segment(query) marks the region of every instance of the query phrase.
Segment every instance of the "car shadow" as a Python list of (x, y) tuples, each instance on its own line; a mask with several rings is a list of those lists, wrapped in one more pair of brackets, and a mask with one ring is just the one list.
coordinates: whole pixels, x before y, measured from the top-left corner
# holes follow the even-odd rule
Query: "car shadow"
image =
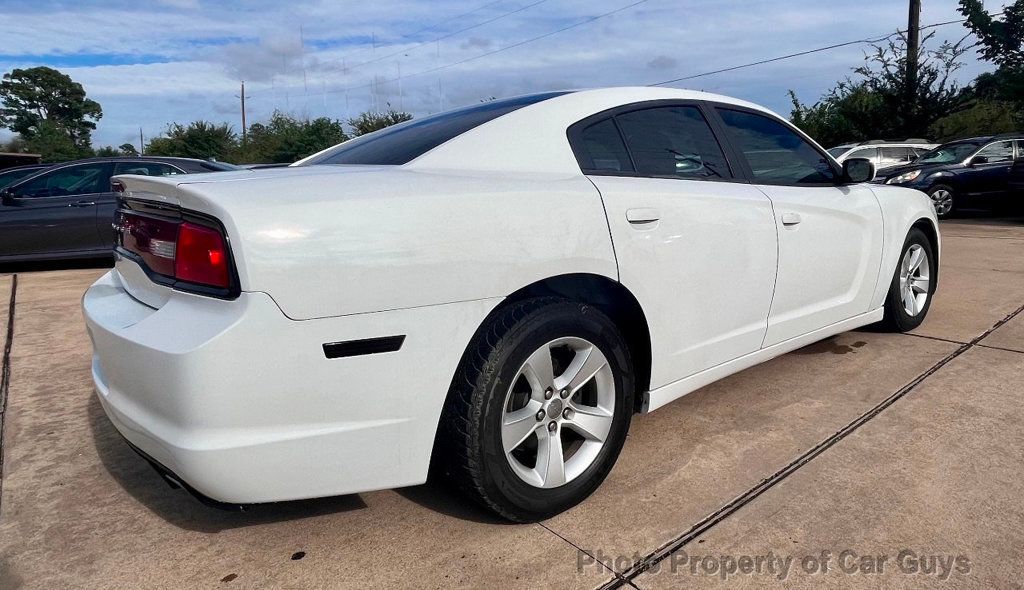
[(132, 450), (109, 421), (96, 397), (91, 395), (88, 407), (88, 416), (94, 444), (104, 468), (125, 491), (141, 504), (164, 520), (182, 529), (210, 533), (256, 525), (321, 516), (366, 508), (365, 502), (356, 494), (317, 499), (250, 505), (236, 511), (216, 508), (203, 504), (184, 490), (171, 488), (144, 459)]
[(25, 262), (16, 262), (0, 263), (0, 274), (5, 274), (54, 271), (63, 270), (96, 269), (113, 268), (114, 258), (107, 257), (74, 259)]
[(512, 525), (516, 524), (497, 516), (479, 505), (446, 481), (442, 474), (432, 472), (425, 484), (393, 490), (398, 494), (410, 501), (429, 510), (462, 520), (478, 523), (496, 525)]

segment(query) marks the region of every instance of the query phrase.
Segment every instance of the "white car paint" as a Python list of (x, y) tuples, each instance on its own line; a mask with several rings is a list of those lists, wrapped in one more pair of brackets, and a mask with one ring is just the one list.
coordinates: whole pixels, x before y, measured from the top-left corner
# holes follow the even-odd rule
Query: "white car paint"
[[(83, 310), (95, 351), (93, 370), (100, 400), (115, 426), (130, 442), (205, 495), (225, 502), (248, 503), (322, 496), (417, 484), (425, 481), (439, 416), (458, 362), (487, 315), (518, 290), (546, 278), (585, 273), (621, 283), (641, 304), (651, 337), (650, 387), (642, 402), (648, 412), (714, 380), (819, 339), (881, 319), (883, 300), (909, 228), (922, 219), (935, 226), (934, 210), (927, 196), (907, 189), (866, 185), (797, 188), (724, 182), (583, 175), (565, 133), (573, 123), (604, 110), (629, 103), (668, 99), (703, 100), (763, 108), (717, 95), (663, 88), (619, 88), (575, 92), (530, 105), (474, 128), (402, 166), (311, 166), (167, 178), (123, 176), (130, 197), (208, 214), (224, 223), (242, 291), (235, 300), (212, 299), (152, 283), (136, 263), (124, 257), (84, 295)], [(406, 334), (399, 351), (339, 359), (324, 358), (323, 343)]]

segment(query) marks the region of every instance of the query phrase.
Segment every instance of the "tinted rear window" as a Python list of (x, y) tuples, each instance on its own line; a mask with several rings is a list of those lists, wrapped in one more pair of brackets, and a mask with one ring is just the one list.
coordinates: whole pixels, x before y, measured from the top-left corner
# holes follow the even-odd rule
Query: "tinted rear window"
[(565, 94), (567, 92), (548, 92), (507, 99), (491, 101), (406, 122), (342, 143), (326, 152), (307, 161), (303, 165), (339, 164), (352, 165), (402, 165), (461, 134), (487, 122), (523, 107)]

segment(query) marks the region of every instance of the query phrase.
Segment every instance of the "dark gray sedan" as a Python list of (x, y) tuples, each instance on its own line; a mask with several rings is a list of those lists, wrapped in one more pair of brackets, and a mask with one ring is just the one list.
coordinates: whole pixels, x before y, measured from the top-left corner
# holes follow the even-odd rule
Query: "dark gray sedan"
[(111, 189), (111, 176), (121, 174), (136, 174), (160, 176), (235, 170), (233, 165), (196, 159), (161, 157), (127, 157), (123, 158), (96, 158), (53, 165), (10, 184), (0, 189), (0, 262), (92, 257), (112, 254), (115, 236), (112, 226), (116, 205), (116, 195)]

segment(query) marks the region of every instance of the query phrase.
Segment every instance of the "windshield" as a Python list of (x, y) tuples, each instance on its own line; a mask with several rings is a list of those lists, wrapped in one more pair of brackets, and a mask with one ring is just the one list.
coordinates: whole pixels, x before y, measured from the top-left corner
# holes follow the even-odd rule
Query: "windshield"
[(935, 164), (956, 162), (961, 161), (980, 147), (981, 143), (977, 142), (957, 142), (942, 145), (922, 155), (919, 159), (915, 161), (915, 164)]
[(495, 100), (402, 123), (344, 142), (339, 145), (311, 158), (299, 165), (345, 164), (350, 165), (402, 165), (465, 132), (491, 120), (526, 106), (567, 93), (565, 92), (549, 92), (499, 100)]
[(827, 150), (827, 152), (835, 158), (837, 158), (850, 149), (847, 147), (835, 147)]

